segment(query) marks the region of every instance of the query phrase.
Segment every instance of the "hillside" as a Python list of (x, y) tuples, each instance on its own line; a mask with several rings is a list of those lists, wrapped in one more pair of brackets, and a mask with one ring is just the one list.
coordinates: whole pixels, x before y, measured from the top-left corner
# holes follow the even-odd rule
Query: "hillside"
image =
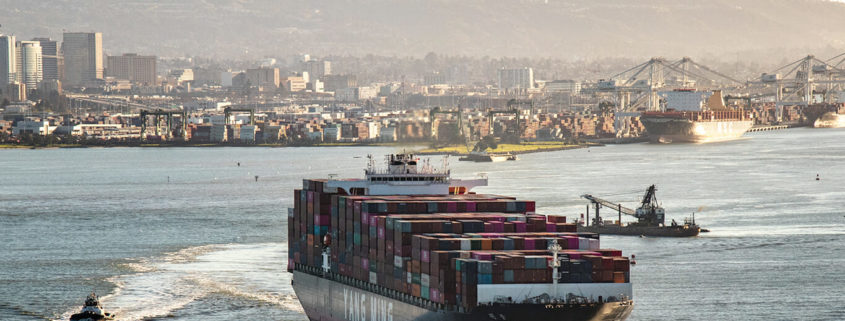
[(818, 0), (715, 0), (705, 1), (683, 0), (512, 0), (494, 1), (472, 0), (327, 0), (304, 1), (254, 0), (182, 0), (164, 4), (154, 0), (52, 0), (48, 1), (4, 0), (0, 20), (4, 31), (28, 38), (38, 35), (49, 35), (60, 39), (62, 30), (103, 32), (106, 50), (111, 53), (136, 52), (172, 56), (185, 54), (225, 58), (276, 56), (306, 52), (318, 55), (337, 54), (423, 55), (428, 52), (477, 56), (514, 56), (572, 58), (635, 56), (695, 56), (791, 50), (845, 49), (845, 7), (842, 3)]

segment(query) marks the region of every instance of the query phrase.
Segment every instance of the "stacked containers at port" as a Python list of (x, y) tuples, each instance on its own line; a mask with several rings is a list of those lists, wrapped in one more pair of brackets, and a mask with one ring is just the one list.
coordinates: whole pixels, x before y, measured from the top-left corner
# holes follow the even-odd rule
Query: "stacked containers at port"
[[(576, 227), (561, 216), (545, 216), (533, 214), (534, 203), (501, 196), (475, 194), (431, 196), (363, 196), (326, 193), (325, 180), (303, 180), (303, 190), (295, 191), (294, 211), (289, 212), (289, 269), (298, 264), (313, 268), (322, 266), (322, 249), (327, 243), (331, 254), (329, 261), (331, 272), (418, 297), (432, 302), (472, 309), (477, 303), (477, 284), (551, 283), (553, 270), (548, 266), (553, 256), (547, 249), (550, 241), (555, 238), (564, 250), (561, 255), (560, 282), (585, 283), (596, 282), (628, 282), (627, 260), (617, 250), (600, 250), (597, 234), (575, 233)], [(603, 261), (597, 273), (593, 273), (593, 263), (597, 256)], [(606, 264), (603, 257), (613, 257)]]

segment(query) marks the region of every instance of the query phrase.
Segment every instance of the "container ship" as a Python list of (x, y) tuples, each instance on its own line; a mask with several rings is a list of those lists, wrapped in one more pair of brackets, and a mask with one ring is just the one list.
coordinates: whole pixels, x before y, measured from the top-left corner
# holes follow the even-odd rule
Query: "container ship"
[(753, 124), (752, 118), (747, 112), (739, 110), (731, 110), (725, 106), (721, 91), (714, 91), (710, 93), (702, 92), (689, 89), (679, 89), (666, 94), (666, 111), (656, 112), (643, 112), (640, 118), (652, 142), (667, 143), (681, 142), (694, 143), (704, 143), (731, 140), (741, 137)]
[(535, 214), (535, 203), (504, 196), (472, 193), (472, 188), (487, 185), (487, 178), (451, 179), (446, 159), (438, 169), (407, 154), (387, 156), (387, 168), (377, 169), (371, 156), (363, 179), (304, 179), (302, 189), (294, 190), (294, 208), (288, 210), (289, 260), (288, 271), (293, 273), (292, 285), (309, 320), (526, 320), (625, 320), (633, 309), (632, 285), (630, 281), (630, 261), (618, 250), (601, 248), (598, 233), (577, 233), (577, 227), (561, 216)]

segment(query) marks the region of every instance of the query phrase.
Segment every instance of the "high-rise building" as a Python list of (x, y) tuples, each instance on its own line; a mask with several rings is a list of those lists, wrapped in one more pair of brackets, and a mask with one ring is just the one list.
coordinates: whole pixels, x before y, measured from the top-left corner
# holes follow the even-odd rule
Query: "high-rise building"
[(32, 41), (38, 41), (40, 44), (42, 52), (42, 71), (44, 80), (62, 80), (62, 71), (63, 61), (59, 49), (58, 42), (49, 38), (33, 38)]
[(17, 59), (18, 81), (22, 84), (26, 86), (26, 90), (35, 90), (43, 79), (42, 68), (42, 49), (39, 41), (21, 41), (17, 43)]
[(17, 80), (17, 76), (16, 69), (17, 71), (16, 45), (15, 36), (7, 35), (0, 35), (0, 89), (6, 89), (9, 85)]
[(534, 76), (532, 68), (510, 69), (503, 69), (498, 70), (498, 86), (499, 90), (506, 90), (517, 89), (522, 90), (534, 88)]
[(102, 33), (83, 33), (75, 32), (73, 33), (64, 33), (63, 37), (62, 50), (64, 58), (65, 68), (65, 84), (71, 86), (78, 86), (93, 80), (103, 79), (103, 66), (102, 37)]
[(125, 54), (121, 56), (108, 56), (106, 72), (108, 76), (132, 82), (137, 84), (156, 85), (156, 62), (157, 58), (154, 56), (140, 56), (136, 54)]

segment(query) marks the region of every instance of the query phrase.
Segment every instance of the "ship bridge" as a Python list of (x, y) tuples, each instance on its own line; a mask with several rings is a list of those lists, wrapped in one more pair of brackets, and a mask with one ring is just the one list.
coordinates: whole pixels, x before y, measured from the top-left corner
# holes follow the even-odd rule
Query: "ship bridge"
[(340, 189), (348, 194), (363, 195), (434, 195), (463, 194), (467, 193), (473, 188), (479, 186), (487, 186), (487, 177), (483, 175), (476, 179), (452, 179), (448, 167), (448, 159), (444, 159), (443, 164), (440, 168), (435, 168), (427, 161), (421, 162), (411, 154), (397, 154), (386, 157), (387, 168), (376, 168), (373, 157), (368, 155), (369, 163), (364, 179), (339, 179), (331, 178), (327, 181), (326, 188), (332, 190)]

